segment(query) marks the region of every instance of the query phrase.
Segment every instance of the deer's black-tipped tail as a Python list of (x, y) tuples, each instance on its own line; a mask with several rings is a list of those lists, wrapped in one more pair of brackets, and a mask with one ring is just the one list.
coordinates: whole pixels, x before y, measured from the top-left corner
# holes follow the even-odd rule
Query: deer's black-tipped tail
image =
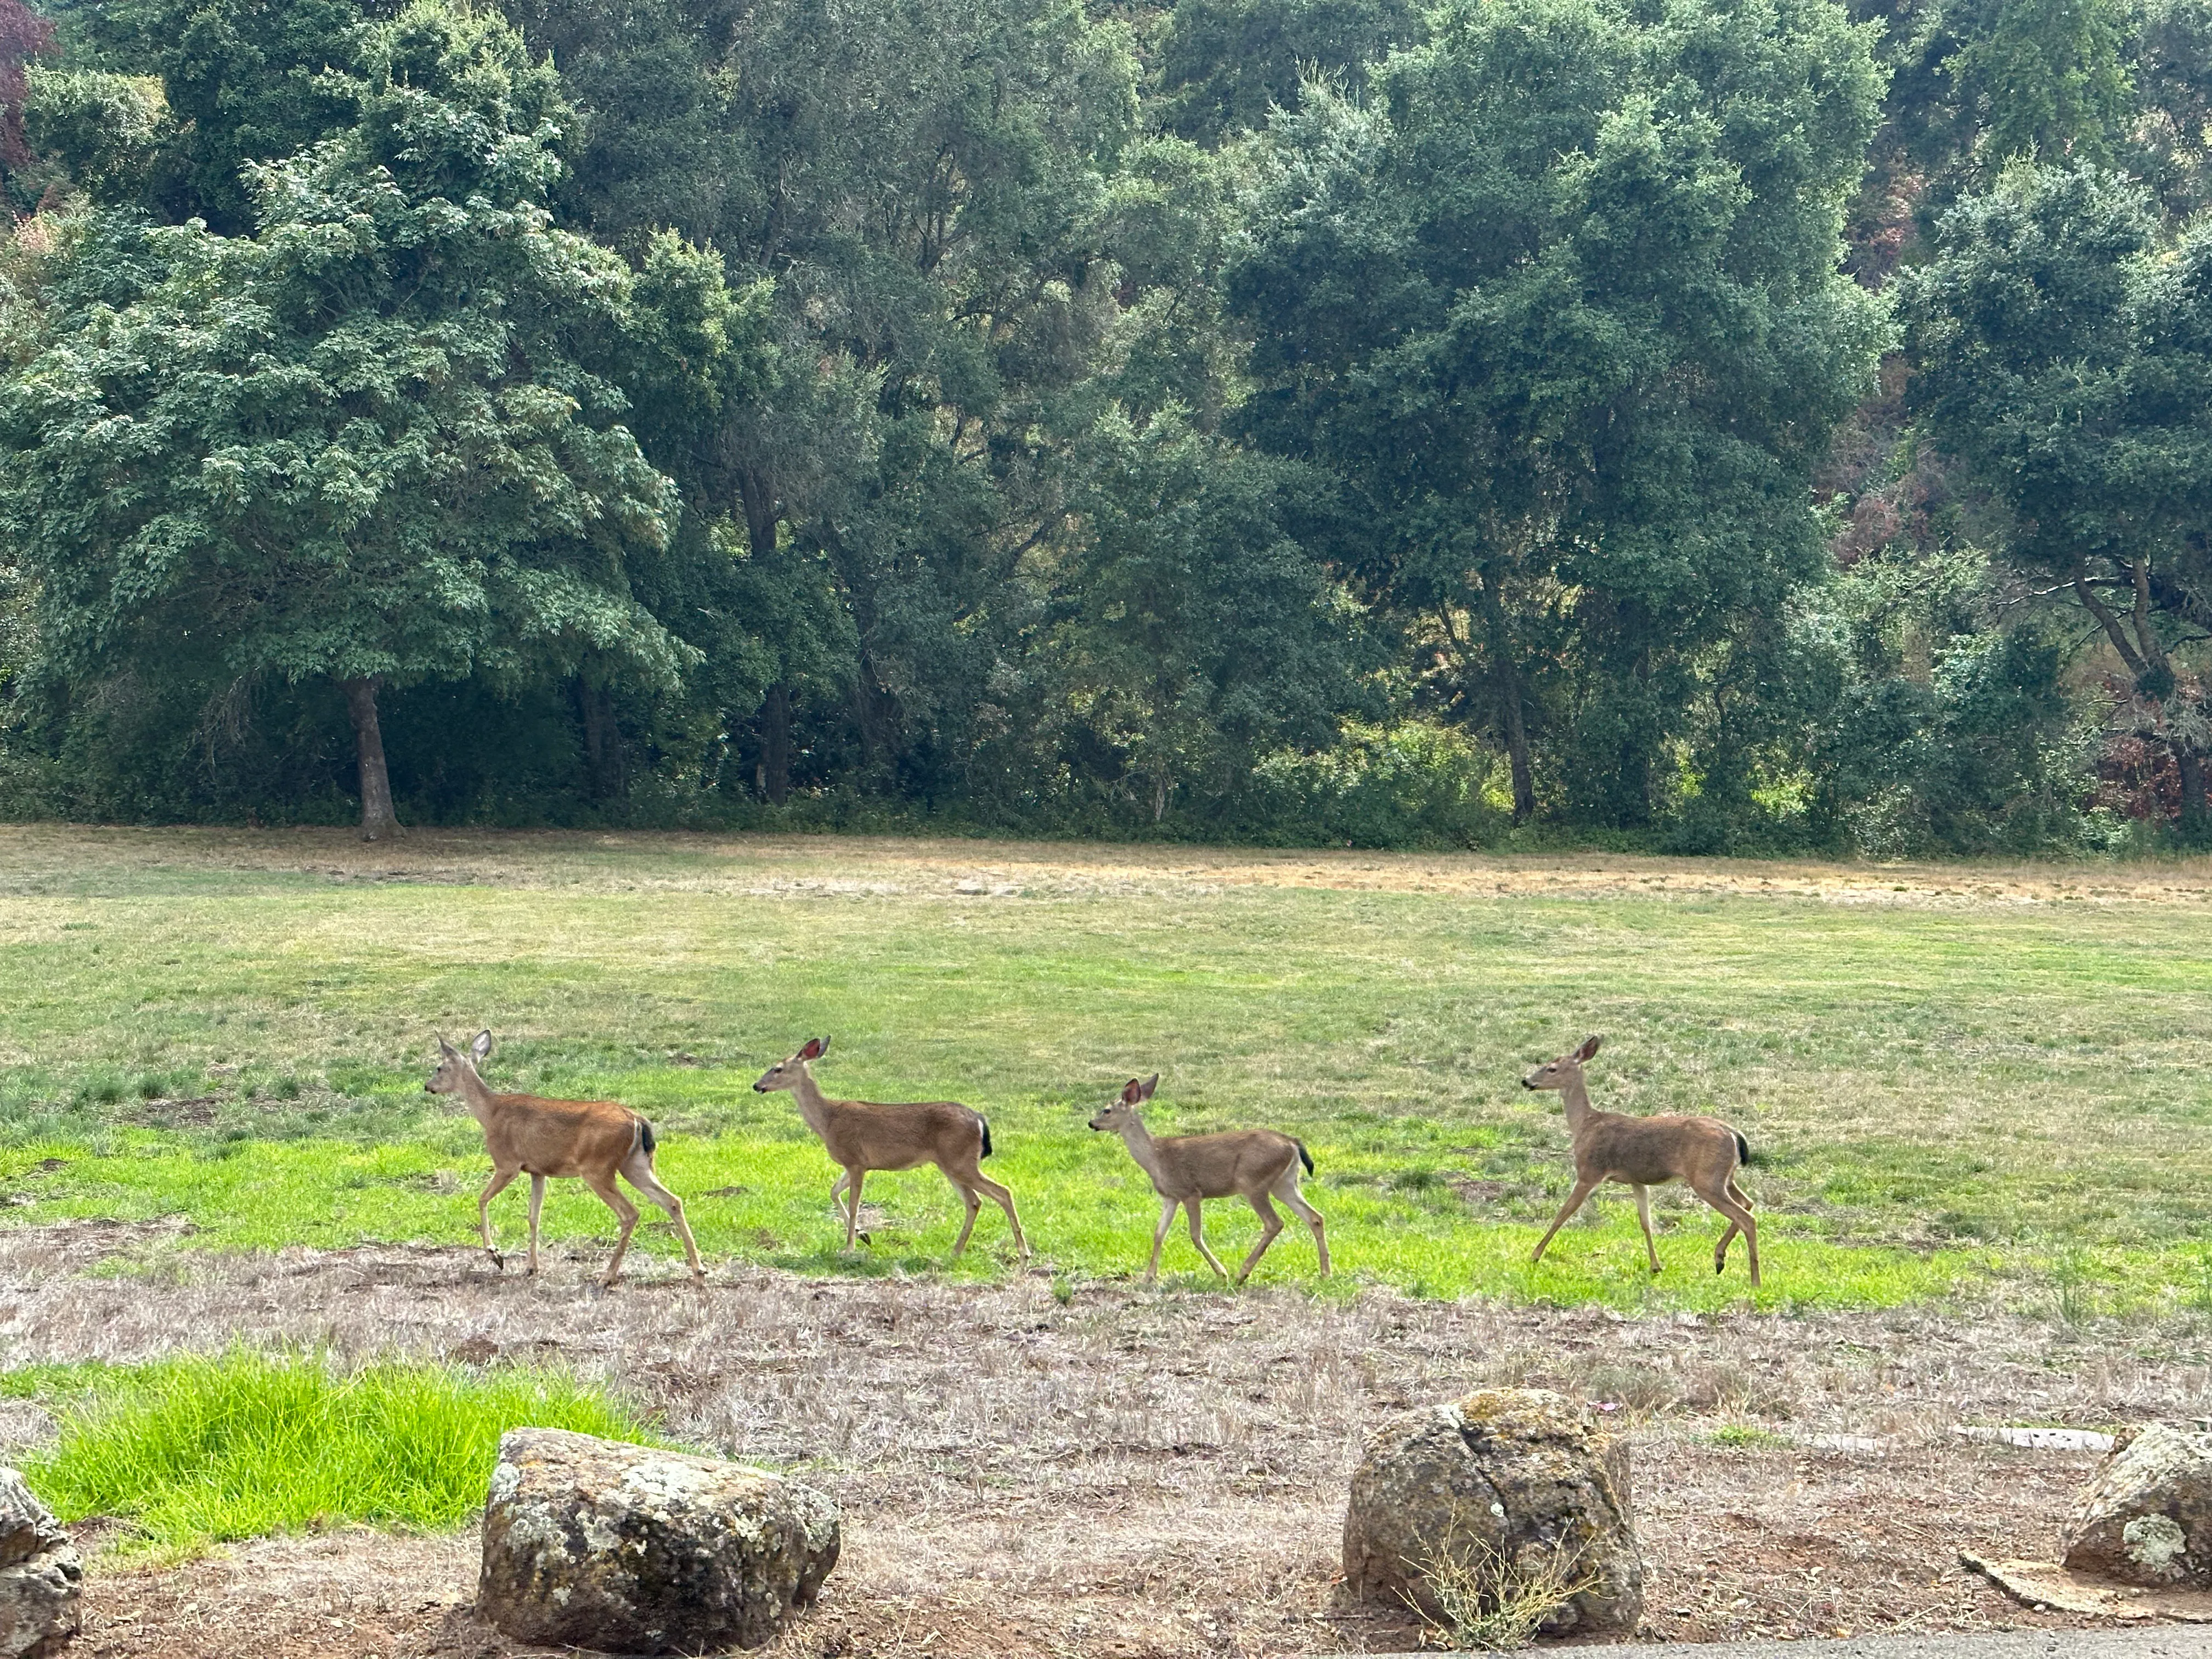
[(1300, 1159), (1307, 1174), (1311, 1175), (1315, 1173), (1316, 1168), (1315, 1162), (1306, 1148), (1302, 1142), (1294, 1142)]
[(979, 1115), (979, 1121), (981, 1136), (981, 1151), (979, 1158), (989, 1158), (993, 1153), (994, 1148), (988, 1121)]
[(637, 1120), (638, 1127), (638, 1146), (649, 1159), (655, 1152), (657, 1146), (657, 1136), (649, 1121), (641, 1117)]
[(1754, 1162), (1753, 1152), (1745, 1136), (1739, 1131), (1732, 1131), (1739, 1155), (1740, 1165), (1749, 1166)]

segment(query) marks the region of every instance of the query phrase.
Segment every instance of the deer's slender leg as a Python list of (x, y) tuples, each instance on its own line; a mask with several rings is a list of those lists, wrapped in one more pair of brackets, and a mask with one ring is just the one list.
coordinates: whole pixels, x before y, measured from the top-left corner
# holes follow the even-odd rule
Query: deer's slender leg
[(1567, 1200), (1535, 1249), (1532, 1259), (1532, 1265), (1541, 1261), (1545, 1250), (1559, 1229), (1581, 1206), (1600, 1182), (1600, 1178), (1579, 1178)]
[(665, 1212), (682, 1241), (694, 1282), (703, 1283), (705, 1278), (702, 1262), (689, 1225), (682, 1200), (659, 1182), (649, 1156), (640, 1148), (622, 1166), (622, 1174), (637, 1191)]
[(495, 1168), (492, 1178), (480, 1194), (479, 1206), (480, 1229), (483, 1248), (496, 1268), (503, 1268), (503, 1259), (495, 1246), (489, 1215), (489, 1206), (491, 1200), (510, 1183), (520, 1171), (519, 1166), (507, 1169)]
[(535, 1276), (538, 1271), (538, 1255), (540, 1233), (540, 1220), (545, 1188), (545, 1177), (532, 1171), (528, 1211), (529, 1221), (529, 1237), (526, 1276)]
[(639, 1215), (638, 1209), (620, 1192), (611, 1171), (601, 1176), (585, 1175), (583, 1179), (617, 1217), (620, 1226), (617, 1248), (601, 1281), (603, 1288), (611, 1288), (617, 1280)]
[(967, 1246), (980, 1210), (979, 1195), (961, 1178), (946, 1170), (947, 1179), (955, 1188), (965, 1207), (965, 1218), (951, 1255), (953, 1260), (958, 1260)]
[(1698, 1195), (1731, 1224), (1716, 1252), (1717, 1271), (1724, 1258), (1724, 1249), (1739, 1230), (1745, 1238), (1749, 1263), (1752, 1286), (1758, 1289), (1759, 1283), (1756, 1223), (1747, 1202), (1725, 1184), (1720, 1190), (1700, 1190)]
[(842, 1209), (842, 1197), (848, 1178), (847, 1172), (841, 1170), (834, 1182), (829, 1197), (833, 1208)]
[(1309, 1227), (1316, 1245), (1321, 1278), (1329, 1276), (1331, 1267), (1322, 1216), (1303, 1197), (1292, 1170), (1273, 1190)]
[(1656, 1253), (1650, 1218), (1649, 1188), (1642, 1184), (1633, 1184), (1632, 1188), (1636, 1200), (1639, 1219), (1647, 1246), (1647, 1254), (1651, 1272), (1656, 1275), (1663, 1270)]
[(848, 1182), (848, 1235), (845, 1248), (848, 1252), (856, 1249), (857, 1224), (862, 1188), (866, 1172), (864, 1169), (848, 1168), (846, 1172)]
[(1026, 1261), (1031, 1254), (1022, 1229), (1010, 1188), (978, 1172), (971, 1178), (974, 1190), (991, 1198), (1001, 1207), (1007, 1218), (1020, 1256)]
[(1146, 1283), (1150, 1284), (1155, 1282), (1165, 1237), (1172, 1224), (1180, 1200), (1164, 1197), (1162, 1213), (1155, 1231), (1152, 1251), (1146, 1274)]
[(1284, 1224), (1271, 1203), (1266, 1192), (1262, 1190), (1247, 1194), (1249, 1201), (1262, 1219), (1263, 1232), (1238, 1271), (1235, 1282), (1241, 1286), (1282, 1229)]
[[(1717, 1275), (1723, 1272), (1728, 1249), (1741, 1230), (1732, 1218), (1715, 1248), (1715, 1271)], [(1747, 1211), (1753, 1207), (1751, 1200), (1736, 1182), (1732, 1174), (1729, 1178), (1725, 1188), (1727, 1195)]]
[(1188, 1219), (1190, 1235), (1194, 1244), (1209, 1265), (1224, 1280), (1230, 1278), (1226, 1270), (1207, 1245), (1202, 1234), (1201, 1199), (1193, 1197), (1185, 1200), (1184, 1206)]

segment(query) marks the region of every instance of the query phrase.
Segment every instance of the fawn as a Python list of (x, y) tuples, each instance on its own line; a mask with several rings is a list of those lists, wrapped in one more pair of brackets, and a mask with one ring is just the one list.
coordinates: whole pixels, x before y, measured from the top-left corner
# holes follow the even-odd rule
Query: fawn
[(1715, 1249), (1715, 1272), (1723, 1271), (1729, 1246), (1740, 1230), (1747, 1241), (1751, 1285), (1759, 1285), (1757, 1231), (1749, 1199), (1735, 1181), (1737, 1169), (1751, 1161), (1750, 1147), (1744, 1137), (1728, 1124), (1712, 1117), (1671, 1115), (1642, 1118), (1598, 1110), (1590, 1104), (1582, 1066), (1598, 1052), (1601, 1038), (1591, 1035), (1578, 1048), (1530, 1072), (1522, 1079), (1525, 1089), (1561, 1091), (1573, 1149), (1577, 1179), (1571, 1194), (1534, 1251), (1533, 1261), (1540, 1262), (1552, 1237), (1601, 1182), (1610, 1180), (1629, 1184), (1634, 1193), (1652, 1273), (1662, 1271), (1652, 1236), (1648, 1187), (1680, 1179), (1729, 1223)]
[(1204, 1199), (1243, 1196), (1260, 1215), (1264, 1232), (1236, 1274), (1235, 1284), (1242, 1285), (1285, 1224), (1268, 1198), (1278, 1197), (1308, 1224), (1316, 1244), (1321, 1277), (1329, 1276), (1330, 1260), (1322, 1218), (1299, 1192), (1299, 1167), (1311, 1175), (1315, 1163), (1300, 1141), (1278, 1132), (1259, 1129), (1182, 1137), (1155, 1138), (1146, 1128), (1137, 1108), (1152, 1097), (1159, 1079), (1158, 1073), (1142, 1083), (1131, 1079), (1118, 1098), (1088, 1121), (1091, 1130), (1119, 1132), (1133, 1158), (1148, 1174), (1163, 1204), (1145, 1280), (1154, 1283), (1165, 1237), (1179, 1205), (1186, 1211), (1192, 1242), (1211, 1267), (1224, 1279), (1230, 1275), (1204, 1240), (1200, 1210)]

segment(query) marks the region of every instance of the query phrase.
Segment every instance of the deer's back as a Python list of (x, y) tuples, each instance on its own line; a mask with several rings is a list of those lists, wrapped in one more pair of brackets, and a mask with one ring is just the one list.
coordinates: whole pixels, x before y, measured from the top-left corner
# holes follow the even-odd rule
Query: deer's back
[(494, 1094), (492, 1120), (486, 1127), (487, 1146), (496, 1162), (519, 1164), (526, 1173), (550, 1177), (570, 1176), (620, 1164), (636, 1144), (638, 1115), (618, 1103), (602, 1101), (561, 1101), (523, 1094)]
[(1291, 1136), (1270, 1130), (1243, 1130), (1185, 1137), (1155, 1138), (1153, 1144), (1160, 1170), (1155, 1183), (1164, 1197), (1222, 1198), (1270, 1186), (1298, 1161), (1297, 1144)]
[(1638, 1117), (1604, 1113), (1593, 1123), (1577, 1148), (1577, 1164), (1586, 1174), (1598, 1174), (1635, 1184), (1652, 1185), (1694, 1176), (1717, 1164), (1731, 1169), (1737, 1159), (1735, 1131), (1724, 1122), (1709, 1116), (1676, 1115)]
[(833, 1159), (844, 1166), (886, 1170), (905, 1170), (929, 1163), (963, 1162), (981, 1154), (982, 1115), (963, 1103), (950, 1102), (887, 1103), (825, 1100), (823, 1143)]

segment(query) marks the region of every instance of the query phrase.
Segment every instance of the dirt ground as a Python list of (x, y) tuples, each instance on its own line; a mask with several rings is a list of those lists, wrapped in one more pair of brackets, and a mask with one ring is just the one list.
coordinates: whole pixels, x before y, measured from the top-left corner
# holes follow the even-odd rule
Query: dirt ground
[[(1659, 1317), (1425, 1303), (1369, 1291), (1352, 1302), (1084, 1285), (1063, 1304), (1041, 1277), (985, 1289), (927, 1279), (806, 1279), (750, 1270), (720, 1273), (704, 1292), (667, 1280), (593, 1291), (586, 1258), (556, 1255), (539, 1281), (497, 1277), (461, 1249), (297, 1250), (246, 1260), (161, 1254), (157, 1273), (114, 1271), (145, 1231), (104, 1224), (0, 1233), (0, 1362), (136, 1358), (240, 1338), (322, 1344), (349, 1356), (395, 1351), (477, 1364), (556, 1358), (606, 1374), (658, 1409), (684, 1441), (793, 1470), (842, 1503), (846, 1553), (820, 1606), (770, 1651), (773, 1658), (1037, 1654), (1098, 1659), (1289, 1654), (1413, 1646), (1421, 1632), (1400, 1619), (1340, 1605), (1334, 1583), (1345, 1486), (1366, 1430), (1393, 1412), (1494, 1383), (1553, 1385), (1598, 1403), (1632, 1439), (1636, 1509), (1650, 1571), (1644, 1635), (1680, 1639), (2048, 1625), (1960, 1568), (1958, 1554), (2045, 1555), (2094, 1455), (2012, 1449), (1960, 1437), (1960, 1424), (2023, 1422), (2095, 1427), (2203, 1413), (2212, 1396), (2204, 1324), (2071, 1330), (2003, 1315)], [(471, 1619), (475, 1538), (342, 1533), (263, 1542), (159, 1571), (94, 1560), (85, 1659), (511, 1659), (519, 1653)], [(0, 1452), (52, 1432), (35, 1407), (0, 1413)]]
[(1742, 894), (1837, 903), (1938, 907), (2130, 902), (2212, 904), (2212, 858), (2133, 862), (1889, 864), (1662, 858), (1577, 852), (1553, 854), (1407, 854), (1341, 849), (1261, 849), (896, 837), (723, 835), (707, 833), (410, 830), (400, 842), (363, 844), (352, 830), (148, 830), (0, 824), (0, 863), (9, 890), (64, 890), (81, 878), (88, 848), (112, 872), (157, 867), (314, 875), (333, 882), (482, 883), (496, 886), (661, 889), (765, 894), (866, 892), (981, 898), (1096, 892), (1194, 891), (1253, 885), (1486, 896), (1582, 896), (1625, 895), (1686, 900)]

